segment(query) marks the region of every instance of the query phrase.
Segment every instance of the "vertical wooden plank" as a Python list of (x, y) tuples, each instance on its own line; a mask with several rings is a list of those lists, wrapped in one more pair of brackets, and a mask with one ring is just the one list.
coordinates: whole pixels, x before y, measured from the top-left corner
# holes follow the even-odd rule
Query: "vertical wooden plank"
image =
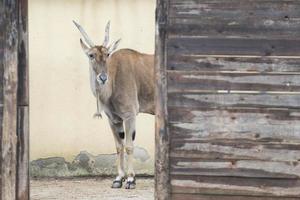
[(19, 0), (18, 3), (19, 9), (18, 7), (19, 12), (18, 17), (19, 17), (18, 30), (19, 31), (18, 38), (19, 36), (18, 43), (18, 105), (21, 106), (28, 106), (29, 104), (29, 89), (28, 85), (29, 81), (28, 74), (28, 0)]
[(19, 13), (18, 15), (19, 19), (18, 28), (19, 32), (18, 53), (18, 89), (17, 93), (18, 97), (18, 108), (17, 135), (18, 139), (17, 146), (17, 169), (16, 192), (16, 198), (19, 200), (29, 200), (29, 168), (28, 170), (29, 162), (29, 93), (28, 62), (28, 0), (19, 0), (19, 9), (18, 7)]
[[(4, 18), (5, 13), (4, 2), (2, 1), (0, 1), (0, 31), (1, 29), (0, 34), (0, 82), (1, 80), (0, 89), (0, 104), (2, 107), (3, 103), (3, 72), (4, 68), (3, 64), (4, 52), (4, 40), (5, 42), (4, 34), (5, 24), (5, 20), (1, 20)], [(0, 160), (0, 165), (1, 163), (1, 158)], [(0, 147), (0, 151), (1, 153), (1, 149)], [(1, 148), (1, 143), (0, 146)]]
[[(2, 170), (1, 172), (2, 166), (2, 141), (2, 126), (3, 108), (3, 71), (4, 67), (3, 63), (4, 51), (3, 45), (4, 47), (4, 31), (1, 31), (5, 29), (4, 16), (4, 10), (5, 12), (4, 6), (4, 2), (2, 1), (0, 1), (0, 42), (0, 175), (0, 194), (2, 194)], [(2, 200), (2, 195), (0, 195), (0, 200)]]
[(18, 124), (17, 131), (18, 135), (17, 156), (17, 172), (16, 195), (18, 200), (29, 200), (29, 171), (28, 169), (29, 161), (29, 111), (28, 106), (19, 106), (18, 109)]
[(0, 175), (1, 173), (0, 178), (0, 200), (2, 200), (2, 179), (3, 181), (2, 176), (2, 169), (1, 171), (2, 167), (2, 141), (1, 143), (2, 139), (2, 123), (3, 119), (2, 121), (3, 113), (3, 106), (0, 106), (0, 124), (1, 122), (0, 131)]
[(17, 78), (18, 56), (18, 0), (2, 0), (2, 6), (5, 12), (1, 16), (4, 24), (2, 29), (4, 37), (1, 44), (3, 53), (3, 74), (4, 74), (2, 82), (3, 86), (3, 111), (1, 121), (2, 128), (0, 133), (1, 137), (1, 155), (0, 159), (2, 160), (1, 171), (1, 200), (12, 200), (16, 199), (16, 151), (17, 139), (16, 135), (17, 101)]
[(156, 159), (155, 160), (155, 200), (166, 200), (170, 199), (169, 157), (169, 142), (170, 138), (167, 126), (168, 119), (167, 110), (167, 88), (166, 65), (166, 46), (167, 34), (166, 30), (169, 1), (157, 0), (156, 17), (156, 35), (155, 41), (156, 45), (155, 52), (155, 62), (156, 92), (156, 106), (155, 145), (156, 143), (155, 155)]

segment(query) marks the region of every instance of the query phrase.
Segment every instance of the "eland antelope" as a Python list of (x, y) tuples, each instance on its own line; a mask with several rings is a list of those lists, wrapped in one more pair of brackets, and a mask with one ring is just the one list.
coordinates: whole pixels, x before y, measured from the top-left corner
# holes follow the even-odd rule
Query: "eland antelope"
[[(79, 30), (83, 37), (84, 41), (80, 40), (81, 47), (89, 59), (90, 71), (90, 85), (97, 102), (97, 111), (94, 116), (101, 117), (102, 110), (107, 115), (112, 132), (114, 136), (117, 154), (117, 161), (118, 175), (113, 182), (112, 188), (121, 188), (126, 178), (125, 189), (134, 189), (136, 184), (135, 177), (135, 173), (133, 167), (133, 143), (136, 133), (136, 117), (139, 112), (143, 113), (154, 114), (154, 56), (137, 52), (131, 49), (124, 49), (116, 50), (119, 43), (120, 39), (109, 45), (109, 33), (110, 23), (108, 22), (105, 29), (105, 35), (103, 43), (99, 46), (94, 44), (82, 27), (77, 22), (73, 21), (76, 26)], [(124, 161), (124, 148), (127, 155), (127, 165), (128, 167), (127, 174), (125, 174)]]

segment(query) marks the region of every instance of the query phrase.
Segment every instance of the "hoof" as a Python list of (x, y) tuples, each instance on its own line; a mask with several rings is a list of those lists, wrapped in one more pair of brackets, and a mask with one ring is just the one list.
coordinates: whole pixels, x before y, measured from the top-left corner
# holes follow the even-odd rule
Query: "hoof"
[(125, 189), (135, 189), (136, 185), (136, 182), (134, 177), (133, 180), (129, 180), (127, 179), (125, 187)]
[(111, 188), (121, 188), (122, 186), (122, 182), (124, 182), (124, 181), (123, 177), (121, 180), (114, 180), (112, 185)]

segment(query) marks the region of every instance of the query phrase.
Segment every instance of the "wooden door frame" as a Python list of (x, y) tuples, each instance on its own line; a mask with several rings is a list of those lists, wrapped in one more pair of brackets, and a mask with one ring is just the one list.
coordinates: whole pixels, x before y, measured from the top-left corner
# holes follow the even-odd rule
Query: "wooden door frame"
[(0, 183), (0, 200), (29, 200), (29, 109), (28, 66), (28, 0), (2, 0), (0, 3), (0, 27), (1, 31), (0, 40), (0, 58), (1, 62), (0, 75), (0, 79), (2, 82), (2, 87), (0, 87), (0, 121), (1, 125), (0, 130), (0, 168), (1, 172)]
[(170, 135), (167, 126), (168, 122), (167, 101), (167, 79), (166, 70), (167, 66), (166, 62), (167, 54), (166, 56), (167, 28), (167, 24), (169, 0), (157, 0), (156, 8), (155, 45), (155, 66), (156, 88), (156, 106), (155, 129), (155, 200), (166, 200), (170, 199), (170, 190), (169, 157)]

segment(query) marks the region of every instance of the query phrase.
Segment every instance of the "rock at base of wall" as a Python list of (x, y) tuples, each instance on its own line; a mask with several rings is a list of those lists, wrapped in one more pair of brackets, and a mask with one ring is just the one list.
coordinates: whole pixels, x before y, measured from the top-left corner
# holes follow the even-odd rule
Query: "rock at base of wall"
[[(68, 162), (62, 157), (57, 157), (43, 158), (35, 160), (30, 162), (30, 173), (31, 177), (39, 178), (40, 177), (63, 177), (86, 176), (111, 176), (116, 175), (117, 170), (116, 167), (116, 154), (102, 154), (95, 156), (91, 154), (86, 151), (81, 151), (74, 159), (72, 162)], [(140, 147), (135, 147), (134, 154), (134, 168), (137, 175), (147, 175), (151, 176), (154, 175), (154, 161), (150, 157), (147, 151)]]

